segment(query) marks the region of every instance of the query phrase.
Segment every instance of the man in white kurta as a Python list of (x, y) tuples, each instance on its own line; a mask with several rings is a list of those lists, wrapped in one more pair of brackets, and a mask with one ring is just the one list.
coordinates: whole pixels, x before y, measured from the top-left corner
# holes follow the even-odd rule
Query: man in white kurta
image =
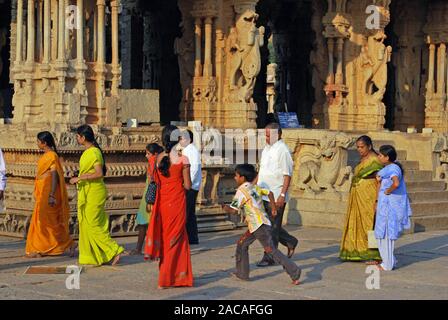
[(189, 130), (185, 130), (181, 136), (180, 145), (183, 147), (182, 154), (187, 157), (190, 163), (190, 173), (192, 184), (191, 189), (186, 191), (186, 195), (187, 221), (186, 226), (190, 244), (199, 244), (197, 221), (196, 212), (196, 203), (202, 179), (201, 154), (194, 144), (193, 133)]
[[(282, 226), (283, 215), (287, 202), (289, 198), (288, 191), (291, 181), (293, 170), (293, 162), (289, 148), (287, 146), (281, 138), (282, 132), (280, 126), (276, 123), (271, 123), (266, 128), (266, 140), (267, 144), (262, 153), (257, 184), (261, 187), (272, 191), (276, 200), (277, 212), (276, 218), (272, 217), (269, 200), (267, 197), (263, 198), (265, 207), (272, 221), (272, 238), (276, 249), (279, 242), (288, 248), (288, 257), (292, 256), (299, 241), (287, 232)], [(273, 265), (274, 261), (270, 255), (265, 253), (263, 258), (257, 265), (261, 267)]]

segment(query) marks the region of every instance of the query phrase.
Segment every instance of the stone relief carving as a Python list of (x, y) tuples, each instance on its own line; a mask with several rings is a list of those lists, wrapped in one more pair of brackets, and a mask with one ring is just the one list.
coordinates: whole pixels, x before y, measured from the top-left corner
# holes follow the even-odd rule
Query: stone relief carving
[(260, 47), (264, 46), (264, 36), (265, 30), (263, 26), (257, 28), (256, 23), (258, 16), (253, 9), (243, 8), (236, 7), (237, 13), (237, 19), (236, 26), (232, 27), (228, 39), (228, 53), (230, 61), (229, 73), (230, 85), (230, 100), (233, 102), (250, 102), (253, 94), (256, 78), (260, 71), (261, 63)]
[[(191, 89), (191, 81), (194, 75), (194, 54), (195, 50), (194, 45), (194, 38), (193, 29), (189, 20), (181, 22), (180, 26), (182, 30), (182, 37), (175, 39), (174, 48), (174, 52), (178, 57), (180, 72), (180, 79), (182, 87), (183, 97), (183, 101), (187, 101), (190, 99)], [(187, 23), (187, 27), (185, 26)]]
[(387, 79), (387, 63), (391, 61), (392, 47), (390, 46), (385, 47), (384, 42), (386, 35), (381, 31), (370, 37), (361, 49), (361, 63), (364, 70), (364, 89), (366, 94), (367, 102), (374, 105), (382, 104), (383, 98), (386, 91)]
[(20, 234), (24, 235), (27, 229), (31, 216), (28, 216), (16, 214), (7, 214), (3, 216), (0, 216), (0, 231), (3, 232)]
[(315, 193), (323, 190), (334, 193), (338, 191), (346, 191), (352, 177), (352, 168), (347, 165), (347, 150), (353, 143), (353, 139), (342, 133), (330, 134), (326, 135), (319, 141), (317, 145), (303, 150), (300, 154), (298, 162), (299, 164), (297, 185), (299, 189), (304, 190), (309, 193)]

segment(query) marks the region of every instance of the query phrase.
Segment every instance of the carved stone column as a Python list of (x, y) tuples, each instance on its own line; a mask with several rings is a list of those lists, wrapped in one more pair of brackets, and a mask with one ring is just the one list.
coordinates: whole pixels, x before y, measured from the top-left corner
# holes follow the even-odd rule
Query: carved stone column
[(14, 80), (14, 88), (15, 92), (19, 92), (21, 85), (21, 81), (17, 79), (17, 75), (21, 72), (22, 68), (23, 54), (23, 0), (17, 0), (17, 7), (16, 40), (16, 53), (15, 60), (13, 65), (12, 72), (15, 75)]
[(202, 20), (200, 17), (196, 17), (195, 20), (195, 77), (199, 77), (202, 76)]
[(35, 60), (35, 4), (34, 0), (28, 0), (28, 5), (27, 14), (28, 18), (27, 29), (27, 58), (26, 60), (27, 64), (34, 64)]
[(328, 73), (327, 84), (332, 85), (335, 83), (334, 66), (334, 40), (333, 38), (329, 38), (327, 41), (328, 49), (328, 62), (329, 60), (328, 67)]
[(426, 86), (427, 92), (426, 91), (425, 127), (431, 128), (436, 132), (444, 132), (448, 131), (448, 126), (447, 95), (448, 87), (447, 56), (446, 44), (448, 41), (448, 35), (446, 31), (448, 27), (448, 23), (447, 19), (448, 13), (448, 2), (439, 0), (428, 3), (428, 10), (427, 23), (424, 29), (426, 36), (426, 41), (429, 46), (429, 73), (428, 81)]
[(51, 0), (44, 0), (44, 19), (43, 52), (43, 64), (47, 64), (50, 62), (51, 50), (51, 16), (50, 18), (51, 12)]
[(23, 50), (22, 46), (23, 40), (23, 0), (18, 0), (17, 5), (17, 29), (16, 50), (16, 60), (15, 60), (17, 67), (22, 61), (22, 54)]
[(112, 10), (112, 72), (113, 76), (112, 83), (111, 94), (114, 96), (118, 96), (118, 90), (120, 83), (121, 70), (119, 62), (119, 36), (118, 11), (120, 4), (120, 0), (116, 0), (111, 2)]
[(49, 76), (48, 74), (51, 69), (50, 65), (51, 53), (51, 0), (44, 0), (43, 15), (44, 15), (43, 24), (43, 52), (42, 63), (40, 67), (42, 74), (42, 82), (43, 80), (42, 90), (45, 94), (49, 86)]
[(38, 0), (37, 15), (37, 30), (36, 28), (37, 36), (37, 46), (36, 44), (37, 52), (37, 58), (39, 62), (40, 62), (43, 57), (43, 26), (42, 22), (43, 12), (43, 0)]
[(97, 57), (95, 71), (97, 75), (97, 110), (96, 119), (92, 119), (92, 122), (97, 122), (97, 124), (104, 124), (106, 119), (106, 111), (104, 107), (104, 99), (106, 96), (106, 90), (105, 83), (106, 77), (105, 44), (105, 33), (105, 0), (97, 0)]
[(77, 31), (76, 56), (76, 66), (77, 84), (74, 93), (80, 94), (80, 120), (79, 118), (80, 123), (85, 123), (88, 112), (86, 108), (88, 104), (87, 98), (86, 75), (87, 67), (85, 61), (84, 43), (85, 39), (84, 1), (85, 0), (77, 0), (77, 26), (76, 33)]
[(58, 54), (56, 68), (58, 74), (59, 84), (59, 92), (64, 94), (65, 90), (65, 79), (66, 73), (68, 66), (66, 62), (65, 49), (65, 29), (66, 25), (65, 18), (65, 0), (58, 0), (58, 6), (59, 10), (58, 11)]
[(213, 21), (213, 17), (206, 17), (205, 20), (205, 48), (204, 67), (204, 71), (203, 73), (204, 77), (209, 77), (213, 76), (212, 54), (212, 35)]
[(438, 68), (437, 73), (438, 75), (437, 92), (439, 95), (443, 96), (445, 95), (446, 85), (445, 86), (446, 80), (446, 47), (445, 43), (441, 43), (438, 49)]
[(434, 82), (435, 72), (435, 51), (436, 47), (435, 44), (430, 43), (429, 48), (429, 66), (428, 70), (429, 70), (428, 82), (427, 86), (428, 94), (432, 96), (435, 92)]

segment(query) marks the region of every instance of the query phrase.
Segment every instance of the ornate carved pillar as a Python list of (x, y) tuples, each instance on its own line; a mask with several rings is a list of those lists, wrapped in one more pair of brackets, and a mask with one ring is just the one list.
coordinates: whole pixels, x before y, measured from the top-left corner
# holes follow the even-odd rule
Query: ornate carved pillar
[(41, 62), (41, 60), (43, 57), (43, 26), (42, 22), (43, 12), (43, 1), (45, 0), (38, 0), (37, 15), (37, 30), (36, 28), (37, 36), (37, 46), (36, 44), (37, 50), (37, 61)]
[(195, 20), (195, 77), (199, 77), (202, 76), (202, 24), (202, 20), (200, 17), (196, 17)]
[[(336, 6), (333, 5), (334, 0), (328, 0), (328, 11), (322, 20), (325, 28), (324, 35), (327, 38), (329, 66), (328, 65), (329, 73), (327, 79), (327, 84), (325, 87), (325, 91), (328, 98), (328, 104), (331, 106), (338, 106), (342, 105), (344, 96), (349, 92), (344, 82), (344, 41), (350, 37), (349, 29), (351, 17), (347, 13), (344, 6), (340, 4), (340, 0), (336, 0)], [(336, 75), (334, 72), (335, 48), (337, 61), (336, 68)]]
[[(338, 59), (337, 64), (337, 68), (335, 81), (336, 85), (340, 86), (344, 85), (343, 62), (343, 58), (344, 42), (345, 40), (342, 38), (338, 38), (337, 41), (337, 55)], [(342, 92), (337, 90), (336, 94), (339, 99), (340, 97)]]
[(26, 60), (27, 64), (33, 64), (35, 60), (35, 4), (34, 0), (28, 0), (28, 6), (27, 13), (28, 17), (27, 30), (27, 58)]
[(73, 93), (77, 93), (81, 95), (80, 118), (80, 123), (85, 123), (88, 113), (86, 109), (87, 101), (83, 103), (82, 98), (87, 98), (86, 77), (86, 73), (87, 67), (85, 63), (85, 57), (84, 46), (85, 36), (84, 5), (84, 0), (77, 0), (77, 32), (76, 57), (77, 61), (76, 65), (77, 81), (77, 85)]
[(205, 18), (205, 50), (204, 65), (204, 69), (203, 76), (205, 77), (209, 77), (213, 76), (212, 54), (212, 35), (213, 21), (213, 17), (209, 17), (211, 16)]
[(23, 42), (23, 0), (18, 0), (17, 5), (17, 29), (16, 50), (16, 58), (15, 60), (17, 68), (21, 62), (23, 58), (22, 55), (23, 50), (22, 46)]
[(51, 50), (51, 16), (50, 18), (51, 12), (51, 0), (44, 0), (44, 21), (43, 50), (43, 64), (47, 64), (50, 62)]
[(447, 56), (446, 44), (448, 41), (448, 35), (446, 31), (448, 27), (448, 22), (446, 18), (448, 15), (448, 3), (445, 1), (434, 1), (428, 4), (428, 11), (427, 22), (424, 28), (426, 36), (426, 41), (429, 46), (429, 62), (428, 81), (426, 86), (427, 92), (426, 91), (425, 127), (431, 128), (436, 132), (448, 132), (448, 126), (447, 95), (448, 90)]
[(58, 71), (59, 87), (59, 92), (64, 94), (65, 90), (65, 78), (68, 67), (66, 63), (65, 48), (65, 29), (66, 25), (65, 16), (65, 0), (59, 0), (58, 3), (58, 50), (57, 65), (56, 70)]
[(42, 86), (42, 90), (45, 94), (49, 86), (49, 76), (48, 74), (51, 69), (50, 65), (51, 53), (51, 0), (44, 0), (43, 13), (43, 28), (42, 63), (40, 67), (42, 74), (42, 79), (43, 83)]
[(119, 61), (119, 34), (118, 11), (120, 4), (120, 0), (116, 0), (111, 2), (112, 10), (112, 72), (113, 76), (112, 83), (111, 94), (114, 96), (118, 96), (118, 90), (120, 83), (120, 79), (121, 73)]
[(437, 72), (438, 76), (437, 91), (438, 94), (442, 96), (445, 95), (446, 85), (445, 86), (446, 80), (446, 47), (445, 43), (441, 43), (438, 49), (438, 68)]
[(429, 95), (433, 95), (435, 92), (434, 80), (435, 74), (435, 51), (436, 47), (435, 44), (430, 43), (429, 48), (429, 72), (427, 89)]
[(334, 40), (333, 38), (329, 38), (327, 41), (328, 47), (328, 61), (329, 59), (328, 68), (328, 73), (327, 84), (332, 85), (335, 83), (334, 66)]
[(106, 119), (106, 111), (104, 105), (104, 99), (106, 96), (106, 86), (105, 88), (106, 73), (105, 48), (106, 42), (105, 35), (106, 37), (105, 26), (105, 0), (97, 0), (97, 57), (95, 71), (97, 75), (97, 113), (96, 117), (98, 118), (92, 121), (97, 121), (97, 124), (104, 124)]

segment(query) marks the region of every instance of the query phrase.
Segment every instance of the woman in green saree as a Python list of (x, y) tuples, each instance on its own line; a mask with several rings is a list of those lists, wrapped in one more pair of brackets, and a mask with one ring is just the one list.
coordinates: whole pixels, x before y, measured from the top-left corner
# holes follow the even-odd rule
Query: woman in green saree
[(368, 249), (368, 231), (373, 230), (374, 226), (375, 208), (377, 197), (377, 182), (375, 178), (377, 172), (383, 168), (373, 148), (373, 144), (371, 138), (367, 136), (361, 136), (356, 143), (357, 149), (361, 157), (360, 163), (356, 166), (350, 192), (348, 208), (345, 222), (345, 226), (342, 238), (340, 252), (340, 259), (346, 261), (368, 261), (368, 263), (374, 263), (381, 260), (378, 249)]
[(94, 137), (94, 133), (91, 127), (87, 125), (83, 125), (77, 129), (77, 141), (86, 148), (81, 157), (80, 162), (79, 176), (71, 179), (69, 183), (77, 185), (78, 195), (79, 248), (79, 263), (85, 265), (101, 265), (106, 263), (117, 264), (124, 249), (115, 242), (111, 237), (109, 231), (109, 219), (105, 211), (105, 206), (107, 195), (107, 190), (103, 179), (106, 173), (106, 167), (102, 152)]

